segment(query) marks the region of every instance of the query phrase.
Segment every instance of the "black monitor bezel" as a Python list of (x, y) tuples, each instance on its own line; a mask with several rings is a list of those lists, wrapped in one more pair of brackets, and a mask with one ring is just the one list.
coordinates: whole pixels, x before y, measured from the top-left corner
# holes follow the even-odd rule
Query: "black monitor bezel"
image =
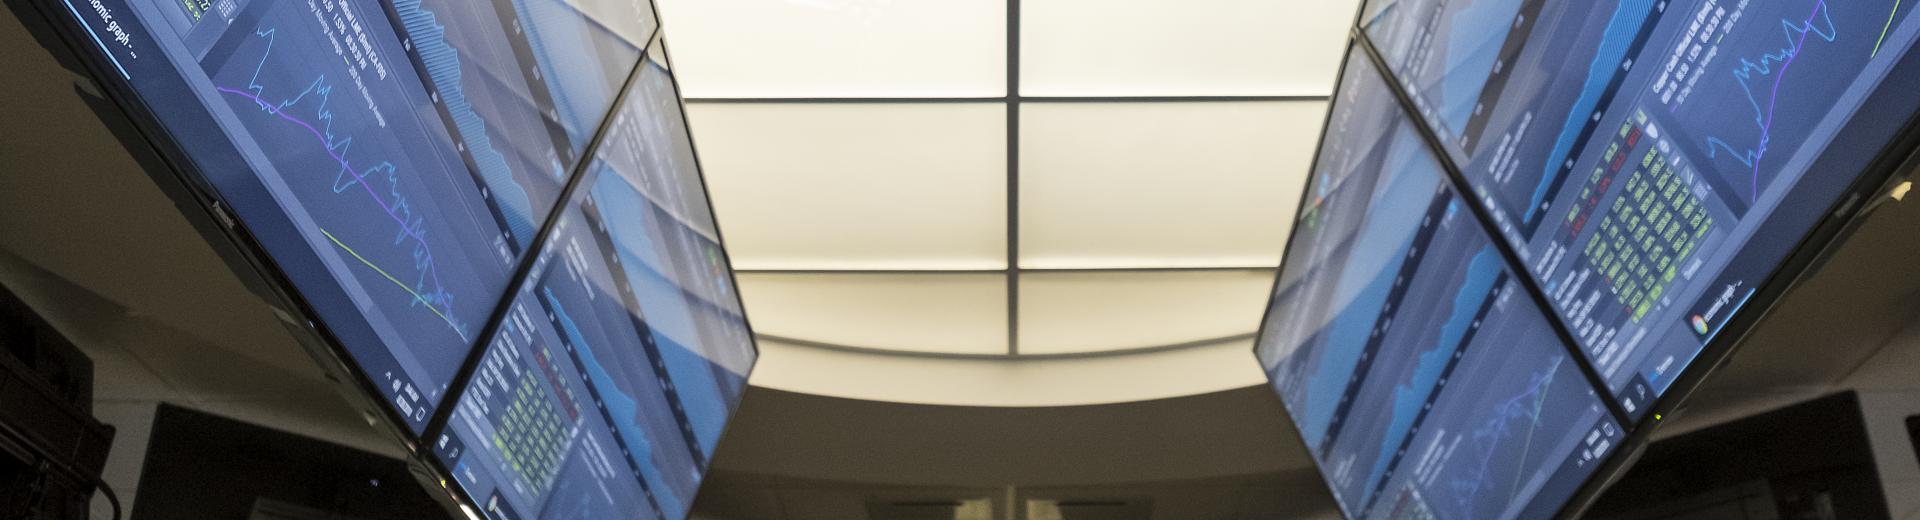
[[(1587, 509), (1606, 486), (1626, 472), (1669, 416), (1684, 410), (1685, 401), (1716, 369), (1723, 367), (1757, 324), (1776, 308), (1784, 294), (1813, 273), (1822, 261), (1860, 225), (1873, 205), (1868, 202), (1888, 192), (1907, 176), (1899, 174), (1920, 168), (1920, 113), (1912, 114), (1796, 244), (1763, 279), (1748, 302), (1695, 357), (1662, 395), (1649, 404), (1641, 420), (1632, 422), (1584, 356), (1574, 352), (1578, 365), (1626, 432), (1623, 441), (1560, 509), (1558, 517), (1575, 518)], [(1332, 91), (1323, 130), (1307, 167), (1316, 169), (1326, 140), (1325, 123), (1331, 121), (1350, 59), (1367, 59), (1393, 93), (1400, 112), (1423, 138), (1442, 167), (1452, 190), (1466, 202), (1503, 254), (1508, 270), (1521, 273), (1513, 245), (1494, 228), (1482, 201), (1464, 194), (1473, 192), (1457, 164), (1413, 104), (1401, 82), (1375, 48), (1364, 27), (1365, 1), (1358, 7)], [(1517, 277), (1569, 349), (1577, 349), (1564, 324), (1531, 276)], [(1895, 72), (1920, 65), (1899, 66), (1920, 57), (1920, 51), (1912, 51), (1895, 66)], [(1298, 230), (1296, 219), (1281, 251), (1290, 251)], [(1267, 307), (1281, 288), (1281, 275), (1277, 273)], [(1262, 319), (1258, 333), (1265, 334), (1270, 311)], [(1315, 471), (1325, 474), (1318, 461), (1308, 458)], [(1295, 211), (1296, 218), (1307, 202), (1302, 196)], [(1279, 272), (1284, 273), (1288, 259), (1282, 256)], [(1314, 180), (1310, 174), (1305, 182), (1309, 188)], [(1260, 342), (1256, 338), (1254, 349), (1257, 355)]]
[[(1555, 338), (1596, 393), (1608, 417), (1625, 428), (1631, 428), (1628, 416), (1611, 397), (1598, 375), (1587, 363), (1564, 325), (1545, 304), (1547, 300), (1532, 281), (1519, 266), (1523, 265), (1510, 243), (1504, 240), (1483, 207), (1467, 195), (1466, 184), (1452, 158), (1444, 154), (1441, 141), (1422, 120), (1403, 86), (1396, 81), (1383, 59), (1364, 37), (1356, 24), (1352, 31), (1326, 116), (1330, 122), (1340, 98), (1342, 82), (1346, 79), (1350, 59), (1362, 59), (1374, 70), (1375, 78), (1393, 97), (1394, 108), (1400, 118), (1395, 124), (1404, 125), (1418, 135), (1425, 150), (1441, 171), (1439, 180), (1467, 210), (1492, 248), (1500, 253), (1503, 270), (1515, 274), (1514, 281), (1546, 321)], [(1283, 256), (1259, 330), (1260, 335), (1266, 333), (1274, 300), (1278, 298), (1288, 260)], [(1308, 168), (1317, 168), (1327, 136), (1323, 130)], [(1283, 251), (1290, 251), (1299, 228), (1291, 228)], [(1308, 457), (1316, 471), (1326, 474), (1313, 457)], [(1312, 188), (1314, 176), (1309, 174), (1304, 188)], [(1302, 197), (1295, 215), (1305, 208), (1306, 197)], [(1258, 358), (1260, 341), (1256, 339), (1254, 349)]]
[[(119, 80), (102, 57), (102, 51), (78, 37), (89, 29), (61, 13), (54, 4), (60, 0), (26, 0), (40, 23), (53, 28), (68, 55), (84, 69), (84, 79), (94, 86), (119, 113), (99, 112), (102, 122), (115, 130), (123, 145), (164, 193), (173, 199), (183, 215), (203, 236), (246, 287), (265, 300), (297, 343), (316, 361), (327, 379), (341, 385), (338, 390), (363, 414), (370, 425), (399, 441), (410, 453), (419, 449), (407, 425), (407, 418), (383, 400), (370, 396), (381, 395), (378, 384), (350, 364), (352, 357), (340, 340), (317, 319), (318, 314), (298, 293), (290, 279), (243, 222), (236, 217), (214, 187), (194, 171), (193, 162), (128, 82)], [(23, 22), (34, 23), (22, 13)]]
[[(683, 124), (691, 135), (684, 97), (663, 40), (658, 6), (648, 2), (655, 24), (616, 96), (603, 116), (593, 138), (568, 177), (555, 206), (520, 260), (505, 292), (483, 326), (485, 336), (477, 338), (421, 434), (413, 435), (405, 416), (379, 396), (381, 387), (354, 363), (344, 344), (317, 318), (318, 314), (294, 287), (290, 278), (206, 179), (128, 81), (119, 80), (101, 50), (82, 37), (89, 29), (63, 13), (55, 0), (19, 0), (8, 4), (30, 8), (31, 13), (15, 8), (23, 24), (49, 28), (62, 48), (47, 50), (61, 54), (61, 62), (79, 65), (78, 76), (96, 88), (117, 113), (99, 110), (99, 116), (135, 159), (248, 289), (265, 300), (297, 343), (315, 360), (325, 378), (339, 385), (335, 389), (376, 429), (399, 443), (416, 478), (428, 488), (446, 491), (431, 494), (453, 513), (477, 504), (451, 481), (451, 475), (434, 457), (428, 440), (440, 433), (485, 346), (542, 247), (592, 161), (592, 157), (652, 53), (659, 52), (661, 64), (668, 72), (678, 101)], [(730, 283), (739, 287), (711, 201), (711, 194), (693, 137), (689, 135), (702, 192), (707, 198), (709, 215), (715, 222), (715, 239), (727, 264)], [(748, 367), (747, 380), (758, 363), (759, 350), (750, 320), (743, 313), (740, 320), (748, 332), (755, 362)], [(731, 404), (729, 412), (737, 414), (746, 386)], [(722, 431), (722, 438), (733, 423), (730, 417)], [(736, 288), (735, 303), (744, 305)]]
[[(659, 62), (667, 73), (678, 103), (683, 123), (691, 135), (691, 124), (677, 74), (673, 72), (668, 48), (660, 31), (656, 29), (608, 113), (562, 192), (558, 204), (528, 250), (528, 254), (510, 282), (508, 290), (473, 351), (463, 365), (442, 404), (422, 434), (422, 444), (432, 446), (440, 436), (448, 435), (448, 425), (458, 403), (458, 397), (465, 392), (499, 326), (538, 262), (553, 229), (569, 208), (587, 197), (589, 177), (600, 174), (593, 171), (598, 151), (610, 126), (627, 102), (627, 97), (636, 87), (643, 69), (648, 66), (654, 52), (660, 52)], [(414, 452), (409, 462), (434, 480), (422, 480), (442, 489), (457, 506), (477, 512), (478, 501), (452, 477), (452, 472), (431, 448)], [(695, 159), (695, 172), (708, 199), (709, 213), (718, 222), (711, 203), (711, 194), (695, 143), (691, 136), (688, 141)], [(741, 319), (750, 339), (755, 361), (742, 376), (746, 382), (758, 365), (759, 349), (748, 317), (742, 312)], [(731, 258), (726, 249), (723, 232), (715, 225), (715, 240), (720, 246), (722, 258), (731, 266)], [(742, 304), (736, 271), (729, 266), (729, 281), (735, 288), (736, 304)], [(741, 396), (728, 405), (730, 414), (737, 413), (747, 387), (743, 385)], [(723, 439), (734, 424), (730, 416), (723, 426), (719, 438)], [(701, 486), (688, 501), (689, 506), (697, 502)], [(710, 472), (712, 461), (710, 457), (705, 468), (700, 468), (704, 476)]]

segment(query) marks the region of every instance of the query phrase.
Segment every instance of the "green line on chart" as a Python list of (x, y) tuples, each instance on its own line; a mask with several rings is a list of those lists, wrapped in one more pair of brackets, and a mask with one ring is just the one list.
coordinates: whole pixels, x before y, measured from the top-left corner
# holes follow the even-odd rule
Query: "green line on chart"
[[(410, 294), (419, 302), (426, 303), (426, 299), (414, 289), (396, 278), (377, 265), (367, 259), (326, 230), (321, 228), (321, 232), (337, 246), (358, 260)], [(449, 316), (443, 313), (429, 302), (425, 307), (443, 320), (465, 341), (465, 335)]]
[(1530, 451), (1534, 436), (1540, 425), (1540, 414), (1542, 413), (1547, 396), (1561, 362), (1565, 358), (1559, 358), (1549, 369), (1534, 403), (1532, 415), (1532, 423), (1520, 452), (1521, 458), (1517, 465), (1522, 473), (1516, 476), (1508, 496), (1513, 497), (1517, 496), (1518, 488), (1523, 480), (1523, 476), (1526, 466), (1526, 458)]
[(1888, 19), (1883, 27), (1883, 30), (1879, 37), (1869, 58), (1876, 56), (1893, 21), (1896, 16), (1902, 0), (1896, 0)]

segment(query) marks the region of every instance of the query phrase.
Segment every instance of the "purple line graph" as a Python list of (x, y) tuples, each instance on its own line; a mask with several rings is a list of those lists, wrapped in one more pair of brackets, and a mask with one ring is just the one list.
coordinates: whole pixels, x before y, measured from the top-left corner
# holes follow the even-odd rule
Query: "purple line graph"
[[(1477, 514), (1475, 503), (1480, 499), (1494, 496), (1503, 497), (1510, 501), (1518, 498), (1518, 487), (1525, 480), (1523, 475), (1517, 474), (1510, 478), (1513, 489), (1490, 493), (1487, 489), (1493, 461), (1497, 456), (1516, 454), (1521, 458), (1512, 464), (1515, 473), (1523, 473), (1528, 469), (1526, 457), (1531, 453), (1534, 434), (1542, 427), (1542, 416), (1550, 389), (1565, 358), (1556, 355), (1549, 367), (1531, 377), (1527, 391), (1501, 402), (1493, 411), (1493, 417), (1470, 434), (1473, 441), (1480, 447), (1482, 457), (1465, 478), (1451, 482), (1454, 491), (1453, 496), (1461, 510)], [(1504, 448), (1507, 443), (1516, 440), (1522, 443), (1513, 453)], [(1525, 437), (1521, 439), (1512, 438), (1521, 433), (1516, 427), (1523, 427)]]
[[(334, 87), (326, 74), (320, 74), (301, 91), (278, 102), (267, 99), (267, 88), (259, 82), (260, 73), (272, 56), (276, 32), (273, 27), (255, 31), (255, 36), (264, 40), (265, 48), (245, 88), (215, 86), (218, 92), (249, 101), (257, 109), (303, 129), (321, 144), (327, 156), (339, 166), (330, 189), (337, 194), (345, 193), (357, 185), (400, 228), (392, 241), (396, 246), (411, 241), (413, 266), (419, 273), (408, 292), (412, 298), (411, 304), (426, 305), (444, 320), (464, 341), (468, 337), (464, 326), (452, 318), (455, 295), (442, 284), (427, 235), (425, 219), (415, 217), (409, 199), (401, 192), (397, 166), (386, 160), (363, 170), (355, 168), (349, 159), (354, 139), (350, 136), (336, 136), (334, 130), (335, 115), (330, 104)], [(385, 179), (391, 201), (368, 182), (370, 176)], [(383, 276), (391, 277), (388, 271), (368, 261), (349, 248), (350, 253)], [(317, 126), (302, 116), (310, 112), (321, 124)], [(312, 105), (303, 109), (303, 103)]]
[[(1828, 43), (1834, 42), (1839, 36), (1825, 0), (1818, 0), (1804, 21), (1782, 20), (1781, 25), (1787, 45), (1777, 51), (1762, 54), (1757, 61), (1742, 57), (1738, 65), (1731, 73), (1744, 92), (1754, 111), (1754, 122), (1759, 129), (1759, 136), (1751, 147), (1742, 148), (1718, 137), (1710, 136), (1707, 140), (1709, 157), (1717, 157), (1722, 149), (1734, 159), (1750, 169), (1750, 202), (1756, 202), (1759, 193), (1760, 163), (1768, 148), (1782, 81), (1787, 71), (1801, 54), (1809, 35), (1813, 35)], [(1763, 97), (1753, 81), (1758, 78), (1763, 82), (1769, 75), (1772, 80)]]

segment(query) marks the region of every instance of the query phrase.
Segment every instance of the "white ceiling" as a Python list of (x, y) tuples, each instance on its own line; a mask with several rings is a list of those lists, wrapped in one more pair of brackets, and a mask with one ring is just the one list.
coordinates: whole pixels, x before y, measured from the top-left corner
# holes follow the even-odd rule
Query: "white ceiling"
[(1006, 165), (1005, 108), (997, 104), (696, 104), (688, 108), (702, 162), (735, 266), (741, 269), (998, 269), (1006, 267)]
[(1345, 37), (1359, 2), (1351, 0), (1318, 1), (1230, 0), (1032, 0), (1020, 3), (1020, 94), (1031, 96), (1142, 96), (1323, 95), (1331, 91)]
[(1021, 268), (1276, 267), (1324, 118), (1324, 101), (1280, 102), (1028, 103), (1021, 108), (1019, 176)]
[(656, 3), (673, 44), (674, 60), (685, 96), (762, 98), (785, 97), (997, 97), (1005, 94), (1006, 3), (991, 1), (798, 0), (663, 0)]
[(1018, 315), (1025, 325), (1018, 330), (1023, 353), (1050, 354), (1092, 352), (1107, 349), (1137, 349), (1245, 335), (1261, 320), (1273, 274), (1267, 270), (1240, 271), (1148, 271), (1027, 272), (1022, 277)]
[(906, 274), (873, 273), (743, 273), (738, 278), (745, 289), (747, 312), (758, 332), (800, 339), (829, 338), (842, 345), (943, 354), (996, 354), (1004, 352), (1009, 332), (1005, 275), (1001, 273)]
[(1243, 340), (1255, 331), (1311, 156), (1357, 1), (1279, 2), (1264, 0), (1050, 0), (963, 2), (868, 0), (662, 0), (659, 5), (716, 210), (757, 332), (802, 343), (953, 357), (1066, 356)]

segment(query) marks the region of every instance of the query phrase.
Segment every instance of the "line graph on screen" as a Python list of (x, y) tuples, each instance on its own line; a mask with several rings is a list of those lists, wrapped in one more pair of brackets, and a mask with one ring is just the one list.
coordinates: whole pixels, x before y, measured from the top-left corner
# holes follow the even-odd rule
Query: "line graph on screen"
[(1543, 172), (1529, 199), (1523, 221), (1531, 225), (1546, 213), (1552, 193), (1557, 189), (1556, 181), (1564, 177), (1555, 173), (1563, 167), (1562, 162), (1574, 152), (1582, 131), (1594, 110), (1600, 108), (1621, 63), (1634, 49), (1635, 44), (1659, 3), (1652, 0), (1628, 0), (1620, 2), (1612, 13), (1586, 71), (1578, 96), (1572, 107), (1564, 116), (1547, 159), (1541, 167)]
[(643, 476), (638, 482), (655, 510), (680, 514), (686, 507), (673, 492), (655, 492), (654, 486), (665, 481), (654, 461), (657, 440), (649, 437), (649, 430), (641, 421), (647, 412), (642, 406), (640, 396), (632, 395), (602, 360), (606, 352), (599, 352), (564, 304), (551, 288), (544, 288), (541, 295), (560, 331), (570, 344), (575, 361), (586, 374), (590, 389), (600, 401), (599, 407), (625, 457)]
[(1730, 73), (1742, 90), (1754, 113), (1752, 122), (1758, 129), (1758, 135), (1750, 144), (1738, 145), (1719, 136), (1708, 136), (1707, 141), (1709, 157), (1718, 158), (1724, 154), (1750, 169), (1748, 202), (1757, 201), (1761, 185), (1761, 161), (1767, 152), (1775, 121), (1775, 109), (1781, 97), (1781, 84), (1788, 70), (1802, 54), (1810, 36), (1817, 37), (1816, 42), (1834, 43), (1839, 35), (1825, 0), (1818, 0), (1805, 20), (1781, 19), (1780, 24), (1786, 44), (1778, 49), (1763, 53), (1757, 58), (1742, 58)]
[(532, 199), (527, 189), (514, 179), (512, 168), (503, 153), (495, 147), (487, 121), (475, 110), (465, 90), (461, 53), (446, 38), (446, 30), (434, 13), (423, 6), (421, 0), (396, 0), (393, 5), (410, 34), (414, 35), (412, 41), (426, 66), (428, 77), (436, 87), (440, 102), (451, 115), (455, 127), (486, 184), (505, 212), (510, 233), (523, 245), (530, 243), (535, 228)]
[[(272, 60), (277, 30), (270, 26), (253, 32), (264, 48), (248, 82), (241, 87), (215, 86), (217, 91), (257, 111), (294, 126), (313, 138), (327, 160), (337, 165), (330, 187), (334, 195), (363, 194), (397, 227), (391, 243), (412, 258), (413, 281), (404, 283), (391, 268), (382, 267), (331, 232), (322, 230), (330, 242), (385, 279), (399, 286), (410, 298), (408, 305), (423, 307), (443, 322), (464, 341), (470, 341), (469, 326), (455, 316), (454, 305), (457, 296), (440, 278), (433, 249), (427, 238), (428, 232), (426, 219), (414, 215), (411, 197), (401, 192), (399, 168), (392, 162), (383, 160), (366, 167), (356, 167), (351, 160), (355, 137), (336, 133), (335, 124), (341, 119), (331, 103), (336, 86), (328, 74), (320, 73), (302, 88), (290, 95), (280, 96), (281, 90), (262, 84), (261, 73)], [(375, 183), (384, 184), (386, 195), (375, 188)]]
[[(1462, 512), (1478, 513), (1477, 499), (1485, 497), (1504, 497), (1509, 500), (1518, 499), (1519, 487), (1525, 480), (1523, 473), (1528, 469), (1527, 458), (1532, 450), (1535, 433), (1547, 426), (1542, 419), (1551, 389), (1565, 357), (1555, 354), (1550, 365), (1530, 377), (1527, 390), (1501, 402), (1492, 411), (1492, 416), (1469, 433), (1469, 438), (1480, 451), (1478, 461), (1464, 476), (1449, 483), (1454, 492), (1453, 496)], [(1510, 476), (1495, 476), (1494, 460), (1510, 453), (1508, 444), (1519, 441), (1518, 460), (1511, 465), (1515, 474)], [(1510, 489), (1488, 494), (1488, 486), (1494, 483), (1494, 479), (1511, 480)]]

